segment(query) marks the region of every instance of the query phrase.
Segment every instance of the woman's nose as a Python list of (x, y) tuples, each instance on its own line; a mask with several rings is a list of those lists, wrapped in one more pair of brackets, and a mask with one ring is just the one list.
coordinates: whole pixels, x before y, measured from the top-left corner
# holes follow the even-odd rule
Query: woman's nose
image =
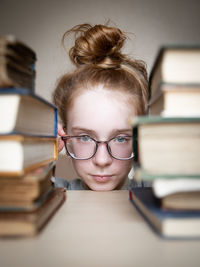
[(99, 142), (97, 151), (93, 158), (94, 163), (97, 165), (101, 166), (105, 166), (111, 164), (113, 160), (112, 156), (110, 155), (108, 151), (107, 146), (105, 143), (100, 143)]

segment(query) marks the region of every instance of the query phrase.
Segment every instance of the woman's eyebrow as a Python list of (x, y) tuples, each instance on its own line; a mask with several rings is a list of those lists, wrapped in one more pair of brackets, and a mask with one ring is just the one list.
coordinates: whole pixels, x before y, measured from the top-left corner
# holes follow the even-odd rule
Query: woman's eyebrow
[(121, 133), (125, 134), (123, 133), (131, 135), (132, 133), (132, 129), (128, 128), (123, 128), (121, 129), (114, 129), (111, 134), (117, 134), (115, 135), (119, 134), (123, 134)]
[(76, 133), (77, 132), (84, 132), (92, 134), (95, 134), (96, 132), (90, 129), (81, 127), (72, 127), (72, 131)]
[[(128, 128), (122, 128), (118, 129), (113, 129), (110, 134), (110, 135), (114, 136), (115, 135), (122, 134), (126, 134), (131, 135), (132, 133), (132, 129)], [(93, 135), (97, 134), (96, 131), (86, 128), (80, 127), (73, 127), (72, 129), (73, 133), (76, 133), (85, 132), (89, 134)]]

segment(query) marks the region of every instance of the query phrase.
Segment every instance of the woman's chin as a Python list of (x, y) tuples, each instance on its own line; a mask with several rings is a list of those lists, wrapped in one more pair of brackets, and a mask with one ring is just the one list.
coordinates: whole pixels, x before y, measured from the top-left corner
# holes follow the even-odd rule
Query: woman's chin
[(91, 184), (87, 184), (87, 185), (91, 190), (96, 191), (110, 191), (115, 189), (116, 187), (117, 186), (112, 184), (106, 183), (93, 183)]

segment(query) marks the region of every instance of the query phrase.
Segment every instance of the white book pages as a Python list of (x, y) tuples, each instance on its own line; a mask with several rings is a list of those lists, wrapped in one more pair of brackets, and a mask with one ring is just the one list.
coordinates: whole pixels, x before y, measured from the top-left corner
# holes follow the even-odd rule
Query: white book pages
[(174, 193), (183, 192), (200, 191), (200, 179), (198, 178), (193, 178), (187, 177), (189, 178), (185, 178), (167, 179), (159, 178), (154, 180), (152, 184), (153, 188), (154, 195), (159, 198), (161, 198)]

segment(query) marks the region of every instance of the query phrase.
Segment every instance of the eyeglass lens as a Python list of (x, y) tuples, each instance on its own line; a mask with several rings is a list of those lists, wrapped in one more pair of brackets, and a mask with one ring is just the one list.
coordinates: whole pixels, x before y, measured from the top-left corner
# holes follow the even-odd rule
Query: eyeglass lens
[[(88, 159), (92, 157), (96, 153), (97, 147), (95, 140), (94, 140), (88, 136), (84, 136), (80, 137), (71, 137), (66, 140), (66, 148), (68, 152), (73, 158), (80, 159)], [(121, 159), (128, 159), (132, 157), (132, 138), (130, 137), (117, 137), (119, 138), (114, 138), (109, 141), (107, 147), (109, 151), (108, 151), (114, 158)]]
[(92, 139), (88, 139), (87, 141), (86, 137), (72, 137), (68, 139), (66, 144), (67, 148), (68, 151), (71, 156), (76, 158), (79, 159), (84, 159), (92, 157), (96, 150), (96, 144)]

